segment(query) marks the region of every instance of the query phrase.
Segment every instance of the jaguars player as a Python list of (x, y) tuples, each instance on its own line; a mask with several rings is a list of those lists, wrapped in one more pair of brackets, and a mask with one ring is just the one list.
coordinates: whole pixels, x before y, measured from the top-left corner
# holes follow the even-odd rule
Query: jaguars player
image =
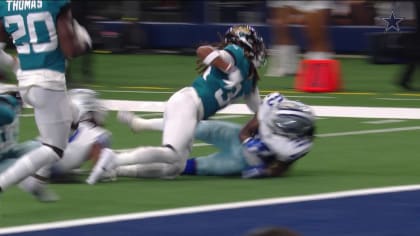
[[(276, 92), (266, 96), (260, 106), (258, 113), (243, 127), (238, 124), (224, 121), (212, 120), (200, 121), (195, 131), (195, 139), (208, 143), (216, 147), (218, 151), (209, 155), (188, 159), (183, 175), (240, 175), (244, 178), (254, 178), (282, 176), (294, 162), (307, 154), (312, 148), (315, 129), (315, 117), (310, 107), (302, 103), (286, 99), (280, 94)], [(135, 133), (144, 130), (162, 130), (164, 121), (160, 118), (156, 119), (145, 119), (135, 116), (132, 112), (120, 111), (118, 115), (118, 121), (128, 125)], [(140, 165), (133, 165), (119, 167), (109, 173), (117, 176), (132, 177), (146, 177), (143, 172), (144, 166)]]
[(0, 42), (6, 43), (10, 35), (16, 48), (20, 65), (16, 73), (20, 93), (24, 103), (31, 105), (34, 109), (35, 119), (40, 135), (42, 146), (26, 154), (0, 175), (0, 192), (5, 190), (12, 185), (33, 174), (41, 181), (46, 180), (42, 168), (60, 159), (66, 146), (72, 120), (72, 113), (66, 90), (65, 67), (67, 59), (83, 54), (90, 48), (91, 40), (85, 29), (73, 21), (70, 6), (70, 1), (63, 0), (51, 1), (23, 1), (12, 0), (0, 2)]
[(195, 129), (199, 121), (207, 119), (213, 115), (219, 110), (230, 104), (236, 99), (243, 98), (253, 112), (257, 111), (260, 100), (257, 82), (259, 78), (257, 70), (265, 61), (265, 44), (254, 28), (248, 25), (237, 25), (229, 28), (224, 36), (224, 41), (217, 47), (206, 45), (198, 47), (196, 51), (199, 60), (204, 67), (201, 74), (195, 79), (191, 86), (183, 88), (171, 96), (166, 104), (164, 112), (164, 124), (162, 146), (158, 147), (140, 147), (130, 152), (121, 153), (120, 163), (113, 163), (115, 154), (109, 149), (107, 155), (102, 156), (98, 163), (98, 168), (94, 170), (87, 182), (92, 184), (96, 182), (104, 171), (117, 165), (141, 164), (145, 166), (144, 174), (150, 177), (165, 178), (175, 178), (183, 171), (190, 153)]

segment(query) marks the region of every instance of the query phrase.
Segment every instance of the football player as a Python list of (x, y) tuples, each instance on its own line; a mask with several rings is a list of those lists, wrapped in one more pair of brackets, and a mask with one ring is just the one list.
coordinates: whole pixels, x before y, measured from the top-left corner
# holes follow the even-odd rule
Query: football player
[(0, 192), (17, 183), (29, 176), (33, 175), (41, 182), (45, 183), (45, 176), (47, 172), (40, 168), (50, 165), (61, 158), (68, 141), (72, 119), (72, 113), (66, 90), (65, 69), (66, 59), (81, 55), (90, 49), (91, 40), (85, 29), (73, 21), (70, 6), (70, 1), (64, 0), (60, 1), (33, 1), (31, 5), (24, 1), (0, 1), (0, 40), (3, 48), (10, 35), (16, 48), (20, 64), (16, 74), (20, 93), (23, 101), (34, 108), (35, 119), (40, 135), (42, 145), (26, 154), (6, 170), (0, 174)]
[(237, 25), (229, 28), (224, 36), (224, 41), (218, 46), (205, 45), (197, 48), (196, 52), (200, 62), (199, 67), (201, 73), (190, 86), (183, 88), (172, 95), (167, 102), (164, 112), (164, 124), (162, 146), (158, 147), (139, 147), (132, 151), (119, 154), (121, 162), (117, 163), (110, 162), (116, 154), (111, 150), (107, 150), (108, 155), (102, 156), (98, 163), (98, 168), (94, 169), (87, 183), (95, 183), (106, 169), (112, 169), (116, 166), (135, 164), (144, 164), (144, 174), (150, 177), (167, 178), (174, 178), (182, 173), (190, 153), (196, 127), (200, 120), (207, 119), (235, 100), (243, 97), (252, 111), (257, 111), (260, 100), (257, 84), (259, 77), (256, 68), (265, 63), (265, 44), (254, 28), (248, 25)]
[(18, 143), (19, 129), (19, 118), (18, 116), (20, 113), (22, 105), (20, 99), (18, 95), (18, 89), (16, 85), (0, 83), (0, 173), (13, 163), (16, 159), (16, 157), (20, 157), (29, 151), (39, 147), (39, 142), (33, 141), (29, 141)]
[[(74, 170), (79, 168), (87, 161), (91, 159), (94, 161), (98, 158), (102, 149), (110, 146), (111, 133), (103, 127), (107, 112), (99, 101), (95, 91), (88, 89), (71, 89), (69, 95), (74, 113), (75, 122), (74, 122), (72, 134), (69, 139), (69, 142), (64, 152), (63, 158), (53, 164), (49, 169), (51, 172), (51, 176), (50, 180), (57, 180), (61, 181), (69, 176)], [(0, 158), (0, 173), (25, 154), (41, 146), (43, 144), (37, 140), (30, 140), (18, 144), (19, 122), (19, 117), (21, 102), (12, 94), (17, 94), (17, 87), (12, 85), (7, 86), (0, 84), (0, 138)], [(40, 183), (38, 179), (31, 176), (19, 183), (19, 187), (23, 190), (30, 193), (40, 201), (45, 202), (49, 202), (58, 200), (58, 196), (45, 185)]]
[[(282, 176), (294, 162), (307, 154), (312, 148), (315, 129), (315, 117), (310, 107), (300, 102), (289, 100), (278, 93), (271, 93), (265, 97), (256, 115), (243, 127), (238, 124), (229, 122), (212, 120), (200, 121), (195, 131), (195, 138), (218, 148), (218, 152), (205, 156), (188, 159), (183, 175), (240, 175), (244, 178), (256, 178)], [(135, 133), (144, 130), (163, 130), (163, 119), (145, 119), (136, 116), (131, 112), (122, 111), (118, 113), (118, 120), (128, 125)], [(132, 165), (128, 166), (121, 166), (110, 172), (115, 175), (129, 177), (149, 177), (145, 174), (143, 165)]]

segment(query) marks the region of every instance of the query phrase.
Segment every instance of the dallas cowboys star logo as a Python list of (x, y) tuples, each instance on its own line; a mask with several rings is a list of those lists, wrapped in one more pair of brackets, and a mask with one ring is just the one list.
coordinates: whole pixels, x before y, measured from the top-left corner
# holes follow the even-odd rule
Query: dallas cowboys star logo
[(397, 18), (392, 10), (392, 13), (390, 17), (386, 18), (381, 18), (387, 22), (387, 27), (386, 25), (385, 31), (387, 32), (391, 30), (393, 30), (399, 32), (400, 30), (399, 23), (404, 20), (404, 18), (398, 17)]

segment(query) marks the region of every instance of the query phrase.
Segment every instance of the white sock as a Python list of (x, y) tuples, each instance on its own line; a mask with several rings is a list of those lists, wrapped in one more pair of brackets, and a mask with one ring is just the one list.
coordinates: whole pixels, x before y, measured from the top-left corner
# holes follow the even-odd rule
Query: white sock
[(59, 156), (50, 148), (46, 146), (42, 146), (26, 154), (18, 160), (10, 167), (0, 175), (0, 189), (4, 190), (12, 185), (17, 183), (21, 181), (25, 178), (33, 174), (42, 167), (50, 164), (58, 160)]
[(116, 160), (116, 166), (120, 166), (140, 164), (161, 163), (173, 163), (177, 162), (182, 159), (175, 151), (167, 147), (141, 147), (132, 151), (118, 154)]
[(126, 177), (149, 178), (163, 178), (174, 177), (178, 175), (179, 171), (177, 167), (171, 164), (163, 163), (153, 163), (151, 164), (147, 164), (123, 166), (117, 168), (116, 170), (117, 176)]

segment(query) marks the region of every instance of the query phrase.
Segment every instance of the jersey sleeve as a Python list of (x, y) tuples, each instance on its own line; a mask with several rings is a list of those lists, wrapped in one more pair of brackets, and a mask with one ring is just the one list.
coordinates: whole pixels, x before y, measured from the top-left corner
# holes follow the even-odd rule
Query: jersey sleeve
[(239, 63), (245, 58), (244, 51), (241, 47), (238, 46), (233, 44), (229, 44), (223, 49), (226, 51), (232, 56), (235, 62), (235, 65), (241, 64)]

